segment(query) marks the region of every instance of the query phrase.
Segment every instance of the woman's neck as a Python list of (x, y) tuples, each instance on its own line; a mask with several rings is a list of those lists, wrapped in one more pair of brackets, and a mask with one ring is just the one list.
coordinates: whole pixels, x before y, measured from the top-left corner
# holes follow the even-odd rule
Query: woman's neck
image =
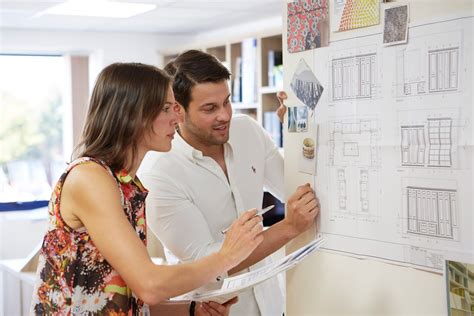
[(141, 163), (146, 153), (146, 151), (141, 149), (138, 149), (138, 150), (134, 160), (131, 153), (131, 151), (129, 154), (127, 158), (126, 167), (127, 165), (127, 171), (129, 175), (133, 178), (135, 178), (136, 174)]

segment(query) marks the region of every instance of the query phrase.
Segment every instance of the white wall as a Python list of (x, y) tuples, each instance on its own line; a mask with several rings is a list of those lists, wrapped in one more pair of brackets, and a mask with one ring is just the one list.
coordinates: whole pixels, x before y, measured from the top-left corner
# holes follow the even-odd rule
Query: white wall
[[(287, 316), (319, 315), (447, 315), (445, 279), (442, 275), (367, 259), (359, 259), (329, 252), (319, 252), (286, 274), (287, 286)], [(410, 0), (410, 7), (410, 22), (418, 21), (433, 17), (473, 12), (474, 1), (470, 0), (447, 1), (443, 0)], [(312, 51), (288, 55), (286, 45), (286, 4), (285, 0), (283, 21), (285, 80), (285, 88), (289, 90), (289, 82), (299, 59), (304, 58), (310, 66), (314, 64)], [(285, 154), (286, 194), (293, 192), (298, 184), (314, 181), (311, 176), (298, 173), (298, 155)], [(285, 127), (285, 153), (299, 152), (303, 135), (296, 133), (289, 134)], [(295, 240), (286, 248), (288, 253), (314, 238), (315, 230), (306, 233)], [(298, 104), (297, 98), (290, 92), (287, 105)], [(348, 32), (333, 35), (332, 40), (350, 36)], [(309, 125), (308, 134), (314, 133), (314, 126)], [(366, 32), (362, 29), (357, 32)]]
[(102, 68), (111, 63), (116, 62), (139, 62), (162, 66), (162, 56), (161, 52), (177, 45), (181, 43), (189, 41), (190, 36), (169, 35), (162, 35), (138, 33), (96, 32), (54, 31), (45, 31), (10, 29), (2, 29), (0, 40), (0, 53), (7, 53), (60, 54), (77, 55), (89, 55), (90, 65), (89, 72), (92, 83)]

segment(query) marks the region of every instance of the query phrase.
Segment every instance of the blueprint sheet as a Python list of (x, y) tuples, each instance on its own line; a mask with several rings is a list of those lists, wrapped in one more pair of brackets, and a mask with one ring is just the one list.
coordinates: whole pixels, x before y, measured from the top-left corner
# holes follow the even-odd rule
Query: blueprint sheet
[(370, 257), (442, 273), (445, 259), (474, 263), (473, 146), (473, 25), (474, 17), (465, 16), (414, 24), (410, 24), (407, 44), (388, 47), (382, 45), (382, 32), (330, 42), (329, 47), (314, 50), (313, 71), (326, 89), (314, 114), (315, 123), (319, 126), (319, 147), (317, 167), (316, 190), (321, 202), (321, 230), (326, 239), (325, 248), (359, 256)]

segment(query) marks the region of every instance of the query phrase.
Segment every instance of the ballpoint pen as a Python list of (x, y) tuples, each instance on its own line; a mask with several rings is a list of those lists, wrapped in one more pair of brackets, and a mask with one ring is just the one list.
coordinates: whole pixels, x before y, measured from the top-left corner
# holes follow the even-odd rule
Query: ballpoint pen
[[(266, 207), (261, 210), (257, 212), (258, 213), (254, 215), (254, 217), (256, 216), (260, 216), (264, 214), (268, 211), (274, 208), (275, 205), (271, 205), (267, 207)], [(225, 234), (230, 228), (230, 226), (220, 232), (223, 234)]]

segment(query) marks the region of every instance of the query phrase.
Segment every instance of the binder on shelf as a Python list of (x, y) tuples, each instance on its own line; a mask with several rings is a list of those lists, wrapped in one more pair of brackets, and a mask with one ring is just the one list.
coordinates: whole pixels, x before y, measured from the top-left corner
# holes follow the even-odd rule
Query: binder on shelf
[(238, 103), (242, 102), (242, 58), (240, 57), (236, 57), (234, 66), (235, 72), (232, 84), (232, 102), (238, 102)]
[(263, 125), (265, 129), (270, 135), (275, 143), (278, 147), (282, 147), (282, 127), (276, 112), (272, 111), (270, 112), (264, 112), (263, 117)]
[(270, 49), (268, 52), (268, 86), (273, 87), (278, 86), (278, 87), (282, 86), (283, 82), (283, 76), (282, 57), (282, 53), (281, 51), (277, 51)]
[(243, 40), (242, 45), (242, 78), (241, 82), (242, 90), (242, 103), (252, 104), (257, 102), (257, 73), (256, 69), (257, 49), (256, 50), (257, 40), (254, 38)]

